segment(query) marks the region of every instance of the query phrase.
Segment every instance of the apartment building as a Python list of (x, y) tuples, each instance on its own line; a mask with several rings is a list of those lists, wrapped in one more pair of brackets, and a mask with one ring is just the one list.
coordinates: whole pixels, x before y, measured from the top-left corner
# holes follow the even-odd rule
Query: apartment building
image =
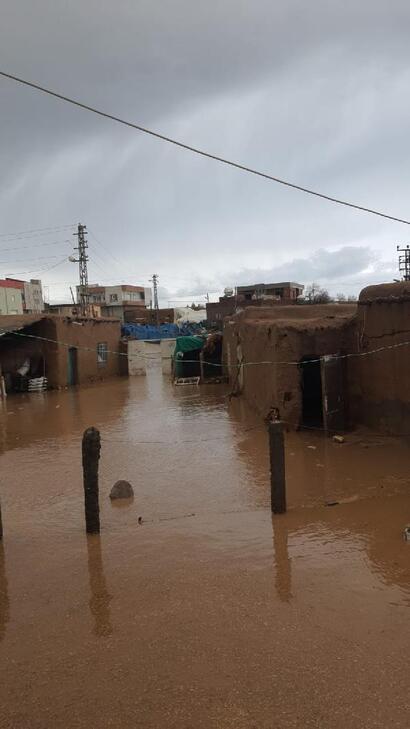
[(7, 279), (0, 279), (0, 315), (12, 315), (23, 314), (23, 301), (21, 288), (16, 285)]
[(267, 284), (263, 283), (236, 287), (236, 293), (238, 302), (243, 301), (271, 300), (275, 300), (280, 303), (293, 303), (303, 294), (304, 286), (294, 282), (280, 282), (278, 283), (271, 283)]
[(44, 304), (41, 280), (36, 279), (32, 279), (29, 281), (20, 280), (8, 277), (5, 280), (13, 287), (20, 290), (22, 299), (23, 313), (32, 314), (40, 313), (44, 311)]
[[(97, 285), (90, 285), (88, 291), (89, 294), (88, 299), (90, 305), (97, 305), (101, 307), (101, 315), (107, 317), (115, 317), (124, 320), (124, 314), (125, 310), (145, 308), (151, 306), (151, 289), (140, 286), (129, 285), (103, 286)], [(80, 301), (79, 292), (79, 286), (77, 286), (77, 301)]]

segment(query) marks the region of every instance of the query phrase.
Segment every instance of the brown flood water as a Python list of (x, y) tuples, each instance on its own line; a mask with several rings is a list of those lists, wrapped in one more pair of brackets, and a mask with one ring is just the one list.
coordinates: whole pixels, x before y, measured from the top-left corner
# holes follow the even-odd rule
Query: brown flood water
[[(315, 434), (287, 434), (286, 445), (289, 512), (272, 520), (269, 508), (267, 435), (259, 420), (239, 399), (228, 403), (224, 387), (173, 388), (154, 365), (147, 378), (119, 379), (85, 389), (10, 397), (0, 410), (1, 495), (4, 531), (0, 554), (0, 729), (119, 728), (282, 729), (295, 728), (351, 729), (409, 727), (410, 545), (402, 539), (403, 528), (410, 520), (409, 443), (355, 433), (342, 446)], [(101, 429), (101, 537), (85, 537), (80, 452), (82, 431), (91, 424)], [(132, 504), (113, 506), (107, 497), (113, 482), (121, 477), (132, 481), (136, 495)]]

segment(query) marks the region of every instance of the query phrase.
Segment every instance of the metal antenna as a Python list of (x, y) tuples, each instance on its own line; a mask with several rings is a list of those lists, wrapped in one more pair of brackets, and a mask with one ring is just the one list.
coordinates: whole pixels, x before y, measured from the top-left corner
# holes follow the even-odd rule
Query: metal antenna
[(70, 257), (71, 262), (79, 262), (79, 281), (78, 296), (81, 315), (85, 317), (89, 314), (89, 300), (88, 277), (88, 272), (87, 263), (89, 259), (87, 252), (88, 244), (85, 235), (87, 231), (86, 226), (79, 223), (77, 233), (74, 233), (78, 240), (78, 245), (73, 248), (78, 251), (78, 258)]
[(153, 285), (154, 310), (156, 311), (156, 320), (158, 326), (159, 324), (159, 313), (158, 292), (158, 274), (153, 274), (151, 281), (152, 281)]
[(405, 281), (410, 281), (410, 244), (402, 248), (397, 244), (397, 251), (403, 255), (399, 255), (399, 271), (402, 275), (402, 279)]

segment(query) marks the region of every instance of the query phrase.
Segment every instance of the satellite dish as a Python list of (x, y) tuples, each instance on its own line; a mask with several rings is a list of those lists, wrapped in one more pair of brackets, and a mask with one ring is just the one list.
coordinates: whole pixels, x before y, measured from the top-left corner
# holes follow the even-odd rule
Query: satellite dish
[(232, 287), (226, 287), (224, 290), (224, 294), (226, 297), (230, 297), (233, 296), (234, 292)]
[(68, 261), (75, 263), (77, 262), (77, 259), (73, 256), (72, 255), (68, 257)]

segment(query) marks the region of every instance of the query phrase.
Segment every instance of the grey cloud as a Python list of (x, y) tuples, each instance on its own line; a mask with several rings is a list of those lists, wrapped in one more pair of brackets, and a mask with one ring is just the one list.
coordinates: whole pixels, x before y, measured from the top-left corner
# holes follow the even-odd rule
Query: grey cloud
[[(408, 208), (409, 188), (407, 171), (410, 160), (407, 141), (410, 119), (408, 45), (410, 10), (405, 0), (348, 2), (341, 5), (321, 0), (309, 5), (299, 0), (285, 2), (226, 0), (208, 4), (177, 0), (162, 3), (121, 1), (110, 5), (91, 0), (85, 4), (17, 0), (6, 2), (2, 14), (2, 66), (63, 92), (208, 149), (320, 190), (403, 215)], [(271, 271), (275, 278), (306, 278), (355, 276), (348, 263), (330, 254), (345, 249), (358, 267), (362, 248), (382, 262), (378, 273), (392, 269), (395, 243), (406, 237), (407, 229), (370, 216), (336, 207), (201, 159), (0, 79), (2, 114), (0, 119), (2, 180), (0, 191), (1, 232), (78, 221), (86, 222), (121, 263), (115, 266), (109, 258), (91, 260), (92, 277), (145, 279), (156, 270), (170, 293), (216, 289), (242, 271)], [(66, 279), (76, 276), (68, 265), (43, 276), (54, 299), (67, 294)]]
[(395, 272), (390, 265), (382, 264), (369, 247), (360, 247), (346, 246), (334, 251), (319, 249), (311, 257), (294, 259), (282, 265), (265, 269), (257, 268), (243, 269), (234, 273), (222, 280), (197, 281), (193, 286), (179, 289), (177, 293), (180, 296), (192, 296), (201, 294), (205, 291), (220, 291), (227, 286), (235, 286), (262, 282), (267, 283), (292, 280), (305, 285), (315, 282), (322, 284), (333, 292), (346, 290), (348, 294), (357, 293), (363, 286), (376, 281), (390, 280)]

